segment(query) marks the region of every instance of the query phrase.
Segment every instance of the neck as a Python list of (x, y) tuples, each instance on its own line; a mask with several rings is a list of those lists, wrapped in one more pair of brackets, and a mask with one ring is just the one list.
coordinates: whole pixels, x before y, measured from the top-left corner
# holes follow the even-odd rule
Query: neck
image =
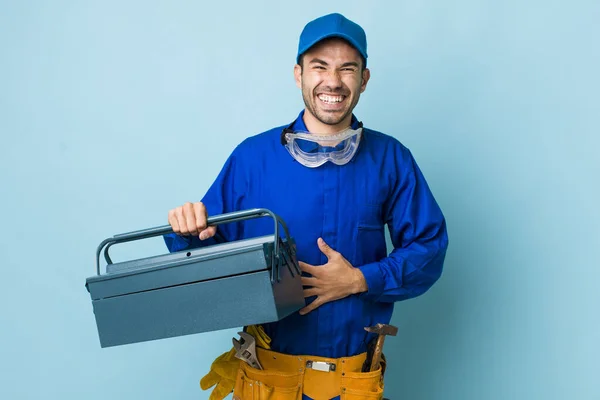
[(352, 119), (352, 114), (348, 115), (348, 116), (338, 123), (334, 125), (325, 124), (319, 120), (306, 109), (303, 116), (304, 125), (305, 124), (308, 131), (314, 134), (319, 135), (329, 135), (337, 133), (350, 127)]

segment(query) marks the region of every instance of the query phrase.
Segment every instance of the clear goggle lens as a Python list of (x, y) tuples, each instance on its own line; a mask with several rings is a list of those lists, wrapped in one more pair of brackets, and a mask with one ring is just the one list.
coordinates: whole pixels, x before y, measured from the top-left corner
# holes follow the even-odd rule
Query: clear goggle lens
[(362, 133), (362, 127), (355, 130), (349, 129), (334, 135), (319, 135), (303, 132), (291, 132), (285, 133), (286, 142), (285, 146), (292, 157), (305, 166), (312, 168), (320, 166), (329, 161), (337, 165), (343, 165), (349, 162), (353, 157), (358, 149)]

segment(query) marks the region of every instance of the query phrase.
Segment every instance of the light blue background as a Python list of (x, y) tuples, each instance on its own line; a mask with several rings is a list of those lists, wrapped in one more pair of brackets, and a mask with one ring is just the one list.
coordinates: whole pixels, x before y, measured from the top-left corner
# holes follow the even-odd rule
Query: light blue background
[[(206, 399), (197, 382), (217, 355), (229, 349), (236, 329), (101, 350), (84, 278), (94, 274), (94, 250), (101, 240), (118, 233), (165, 224), (168, 209), (200, 198), (235, 145), (244, 137), (293, 120), (303, 105), (292, 74), (298, 34), (309, 19), (337, 10), (362, 24), (368, 35), (372, 79), (355, 112), (368, 126), (395, 135), (414, 152), (449, 222), (450, 243), (444, 275), (437, 285), (423, 297), (397, 305), (394, 320), (400, 335), (385, 342), (390, 363), (386, 394), (393, 399), (579, 399), (600, 399), (598, 376), (600, 355), (599, 262), (600, 237), (598, 136), (600, 125), (600, 3), (596, 1), (372, 1), (250, 2), (150, 1), (0, 1), (0, 180), (1, 184), (0, 399)], [(165, 252), (160, 239), (115, 248), (115, 260)]]

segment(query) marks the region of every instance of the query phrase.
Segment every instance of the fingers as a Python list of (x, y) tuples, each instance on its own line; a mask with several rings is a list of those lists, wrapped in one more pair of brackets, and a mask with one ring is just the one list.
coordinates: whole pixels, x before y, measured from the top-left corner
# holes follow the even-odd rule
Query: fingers
[(313, 277), (301, 277), (301, 282), (303, 286), (309, 286), (313, 287), (316, 286), (318, 279)]
[(309, 264), (299, 261), (298, 264), (301, 270), (302, 271), (314, 276), (318, 274), (318, 268)]
[(216, 234), (217, 228), (216, 226), (211, 226), (206, 229), (202, 230), (199, 235), (199, 237), (201, 240), (205, 240), (212, 237)]
[(211, 227), (207, 228), (207, 210), (202, 202), (190, 203), (192, 202), (188, 202), (183, 205), (169, 211), (168, 216), (168, 221), (175, 233), (183, 235), (199, 235), (201, 232), (206, 238), (214, 236), (216, 233), (216, 227)]
[(334, 250), (321, 238), (320, 237), (317, 241), (318, 246), (322, 253), (326, 255), (328, 259), (331, 259), (336, 257), (339, 253)]
[(299, 315), (304, 315), (312, 311), (317, 308), (323, 304), (323, 300), (321, 297), (317, 297), (314, 301), (299, 311)]
[(202, 240), (205, 240), (215, 235), (217, 230), (216, 226), (207, 227), (207, 223), (208, 215), (206, 208), (203, 203), (199, 202), (194, 203), (195, 221), (197, 230), (199, 234), (199, 238)]
[(315, 296), (319, 296), (321, 292), (322, 291), (318, 288), (312, 287), (313, 288), (305, 289), (303, 291), (304, 298)]
[(168, 214), (168, 222), (175, 233), (179, 234), (181, 233), (181, 229), (180, 229), (176, 213), (176, 209), (171, 209)]
[(184, 215), (184, 206), (181, 206), (170, 210), (168, 214), (168, 221), (172, 228), (174, 232), (178, 234), (185, 235), (189, 234), (189, 231), (187, 225), (186, 219)]
[(205, 229), (206, 229), (207, 217), (208, 217), (206, 208), (203, 203), (199, 202), (193, 203), (193, 208), (195, 219), (195, 225), (199, 233)]
[(196, 226), (196, 222), (195, 209), (192, 203), (189, 202), (184, 204), (183, 209), (183, 215), (185, 222), (187, 226), (187, 232), (192, 235), (198, 235), (198, 230)]

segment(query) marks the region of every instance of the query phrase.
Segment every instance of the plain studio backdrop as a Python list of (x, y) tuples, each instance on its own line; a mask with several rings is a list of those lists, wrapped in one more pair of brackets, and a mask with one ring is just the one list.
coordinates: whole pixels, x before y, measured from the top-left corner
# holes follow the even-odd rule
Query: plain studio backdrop
[[(165, 224), (168, 209), (201, 198), (235, 145), (246, 137), (293, 120), (304, 105), (292, 75), (299, 33), (307, 21), (335, 10), (360, 23), (367, 31), (372, 78), (355, 112), (365, 125), (396, 137), (412, 150), (448, 220), (450, 243), (442, 279), (422, 297), (397, 304), (393, 320), (400, 334), (385, 341), (388, 360), (386, 395), (392, 399), (479, 400), (483, 399), (600, 400), (598, 377), (600, 312), (599, 263), (600, 236), (598, 135), (600, 126), (600, 3), (596, 1), (355, 1), (263, 2), (139, 1), (0, 1), (0, 180), (1, 186), (0, 395), (1, 399), (208, 399), (197, 383), (216, 356), (229, 349), (236, 329), (101, 349), (85, 279), (95, 273), (95, 246), (111, 235)], [(158, 239), (114, 248), (114, 260), (124, 260), (166, 252), (163, 242)]]

